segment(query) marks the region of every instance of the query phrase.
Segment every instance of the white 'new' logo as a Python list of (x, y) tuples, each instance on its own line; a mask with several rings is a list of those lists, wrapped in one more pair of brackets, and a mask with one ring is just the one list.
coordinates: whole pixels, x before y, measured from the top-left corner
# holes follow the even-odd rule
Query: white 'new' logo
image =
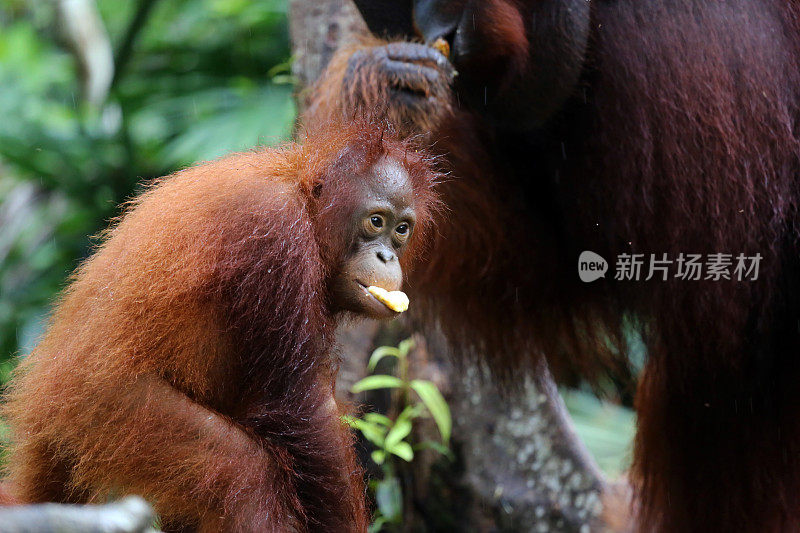
[(578, 272), (580, 279), (584, 282), (592, 282), (604, 276), (608, 269), (608, 263), (603, 257), (591, 251), (584, 251), (579, 255), (578, 266)]

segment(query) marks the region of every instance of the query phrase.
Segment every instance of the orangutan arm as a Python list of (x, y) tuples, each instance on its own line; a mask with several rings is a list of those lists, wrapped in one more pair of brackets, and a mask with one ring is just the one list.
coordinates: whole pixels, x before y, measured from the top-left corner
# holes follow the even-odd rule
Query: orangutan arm
[[(141, 376), (126, 388), (118, 385), (111, 396), (105, 395), (107, 404), (95, 412), (106, 417), (102, 422), (96, 418), (78, 440), (78, 463), (74, 472), (75, 482), (91, 491), (123, 486), (125, 492), (138, 493), (154, 503), (158, 512), (166, 519), (197, 520), (202, 530), (251, 531), (276, 522), (275, 517), (285, 517), (278, 522), (290, 523), (290, 513), (278, 496), (286, 493), (287, 480), (279, 464), (278, 456), (229, 419), (201, 406), (157, 376)], [(101, 392), (94, 392), (91, 397), (103, 397)]]

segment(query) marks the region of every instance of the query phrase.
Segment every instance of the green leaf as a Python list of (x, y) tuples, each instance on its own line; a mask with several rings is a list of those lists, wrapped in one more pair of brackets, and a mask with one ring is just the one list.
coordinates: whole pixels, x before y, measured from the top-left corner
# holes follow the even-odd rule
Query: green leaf
[(378, 515), (368, 527), (368, 533), (378, 533), (383, 530), (383, 525), (387, 523), (387, 521), (385, 517)]
[(630, 467), (632, 443), (635, 430), (635, 416), (632, 410), (628, 409), (599, 400), (592, 394), (578, 390), (561, 389), (560, 391), (573, 421), (575, 431), (588, 448), (603, 471), (610, 476), (616, 476)]
[(405, 358), (413, 347), (415, 346), (415, 341), (411, 337), (400, 342), (398, 346), (399, 356), (401, 358)]
[(376, 349), (372, 354), (368, 363), (368, 369), (370, 372), (374, 370), (380, 360), (387, 356), (392, 357), (400, 357), (400, 352), (397, 348), (389, 346), (384, 346)]
[(413, 446), (414, 451), (419, 451), (427, 449), (431, 449), (438, 452), (440, 454), (445, 456), (452, 461), (456, 459), (452, 451), (446, 446), (441, 443), (433, 441), (425, 441)]
[(412, 380), (410, 384), (411, 388), (417, 393), (434, 419), (444, 443), (449, 442), (452, 426), (452, 420), (449, 407), (436, 386), (432, 382), (424, 380)]
[(390, 428), (393, 424), (392, 420), (386, 416), (379, 413), (366, 413), (363, 418), (367, 421), (373, 423), (382, 425)]
[(398, 418), (393, 427), (391, 428), (386, 436), (384, 446), (386, 449), (390, 449), (403, 440), (407, 436), (409, 435), (412, 429), (412, 424), (410, 420), (406, 418), (402, 419)]
[(353, 419), (351, 425), (362, 433), (367, 440), (379, 447), (383, 448), (385, 444), (385, 438), (387, 431), (386, 427), (376, 424), (371, 423), (361, 419)]
[(386, 519), (391, 522), (398, 522), (402, 514), (402, 492), (398, 478), (394, 477), (388, 477), (378, 483), (376, 491), (376, 502), (379, 510)]
[(369, 390), (388, 388), (400, 388), (404, 383), (397, 377), (386, 375), (374, 375), (372, 376), (368, 376), (357, 382), (351, 387), (351, 392), (357, 393)]
[(407, 405), (399, 415), (398, 414), (397, 420), (405, 419), (412, 420), (420, 416), (426, 412), (426, 407), (422, 404), (415, 404), (413, 405)]
[(408, 462), (412, 462), (414, 455), (413, 449), (409, 446), (411, 445), (404, 441), (400, 441), (392, 447), (386, 449), (391, 453), (403, 459)]
[(372, 461), (378, 465), (382, 465), (383, 464), (385, 460), (386, 454), (383, 450), (376, 450), (371, 453), (371, 457)]

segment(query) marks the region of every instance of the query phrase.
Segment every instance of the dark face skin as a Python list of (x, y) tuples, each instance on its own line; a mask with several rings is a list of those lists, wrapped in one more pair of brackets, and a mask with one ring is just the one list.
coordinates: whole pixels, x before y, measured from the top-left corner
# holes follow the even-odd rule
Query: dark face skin
[(392, 318), (398, 314), (381, 303), (366, 290), (368, 286), (375, 285), (390, 291), (400, 290), (402, 282), (402, 272), (399, 260), (413, 231), (416, 220), (413, 204), (413, 189), (406, 172), (397, 162), (386, 158), (375, 165), (368, 176), (360, 182), (361, 207), (355, 211), (349, 225), (354, 231), (354, 246), (333, 284), (334, 298), (340, 309), (379, 319)]

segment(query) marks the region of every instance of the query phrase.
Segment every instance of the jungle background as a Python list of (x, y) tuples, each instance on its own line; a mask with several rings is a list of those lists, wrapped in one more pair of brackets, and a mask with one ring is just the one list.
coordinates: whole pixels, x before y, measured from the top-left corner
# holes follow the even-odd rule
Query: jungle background
[[(292, 73), (287, 0), (145, 0), (122, 2), (115, 0), (0, 0), (0, 386), (5, 383), (17, 360), (32, 349), (43, 330), (51, 303), (77, 264), (91, 252), (94, 235), (119, 213), (118, 205), (135, 194), (142, 183), (197, 162), (261, 144), (274, 144), (291, 138), (296, 114), (296, 78)], [(602, 404), (588, 390), (561, 390), (576, 430), (605, 474), (612, 479), (624, 471), (629, 462), (634, 417), (626, 399), (612, 396)], [(314, 0), (294, 2), (315, 8)]]

